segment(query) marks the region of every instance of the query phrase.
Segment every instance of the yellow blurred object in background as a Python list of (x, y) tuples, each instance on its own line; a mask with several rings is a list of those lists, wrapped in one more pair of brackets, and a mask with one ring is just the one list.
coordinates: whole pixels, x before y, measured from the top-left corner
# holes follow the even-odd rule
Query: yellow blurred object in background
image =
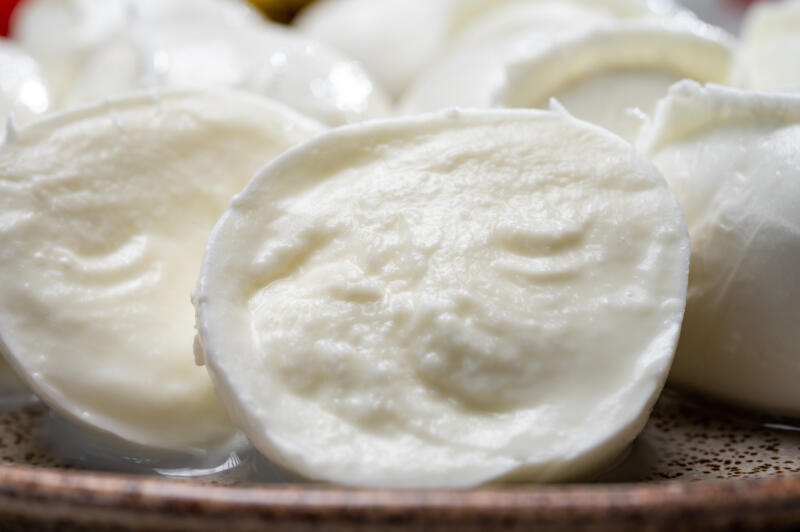
[(313, 0), (248, 0), (258, 8), (270, 18), (275, 21), (287, 23), (291, 21), (294, 16), (305, 6)]

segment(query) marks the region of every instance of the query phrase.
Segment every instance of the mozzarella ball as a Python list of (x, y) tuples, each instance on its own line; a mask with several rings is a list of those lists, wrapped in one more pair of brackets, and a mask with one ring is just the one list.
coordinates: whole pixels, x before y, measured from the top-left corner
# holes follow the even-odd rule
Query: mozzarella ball
[(800, 416), (800, 357), (797, 347), (800, 343), (800, 277), (796, 271), (800, 260), (800, 113), (800, 97), (736, 90), (685, 82), (674, 87), (660, 104), (652, 123), (642, 136), (641, 145), (670, 183), (685, 212), (691, 236), (692, 261), (686, 318), (671, 379), (674, 384), (765, 412)]
[(189, 299), (208, 234), (230, 199), (263, 163), (297, 142), (319, 132), (323, 127), (279, 105), (248, 94), (213, 91), (157, 93), (123, 98), (45, 118), (19, 130), (0, 147), (0, 345), (17, 372), (47, 405), (78, 424), (114, 439), (150, 448), (201, 454), (227, 445), (238, 434), (216, 399), (206, 372), (194, 365), (192, 340), (194, 315)]
[(620, 454), (642, 428), (670, 368), (684, 310), (689, 257), (688, 234), (677, 202), (657, 170), (627, 143), (605, 131), (561, 113), (515, 110), (454, 112), (338, 128), (292, 150), (263, 169), (231, 205), (211, 235), (194, 301), (197, 310), (198, 358), (206, 363), (222, 402), (253, 444), (272, 461), (308, 478), (351, 485), (402, 488), (461, 487), (502, 480), (549, 481), (586, 478)]

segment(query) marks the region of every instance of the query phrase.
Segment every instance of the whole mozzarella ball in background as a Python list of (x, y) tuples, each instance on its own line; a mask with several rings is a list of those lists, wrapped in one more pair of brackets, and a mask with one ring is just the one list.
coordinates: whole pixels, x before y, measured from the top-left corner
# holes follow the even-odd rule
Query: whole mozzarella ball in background
[(51, 106), (51, 98), (49, 89), (41, 68), (37, 61), (27, 53), (16, 43), (10, 40), (0, 38), (0, 120), (3, 126), (0, 135), (1, 141), (5, 133), (5, 123), (8, 116), (13, 113), (15, 122), (19, 124), (26, 122), (50, 110)]
[(654, 118), (640, 139), (641, 148), (664, 174), (684, 209), (691, 237), (692, 257), (686, 316), (676, 358), (670, 378), (673, 383), (732, 402), (771, 413), (800, 416), (800, 273), (800, 96), (743, 91), (684, 82), (672, 88), (668, 97), (660, 102)]
[(738, 65), (737, 80), (742, 87), (758, 90), (800, 90), (800, 0), (791, 0), (778, 3), (765, 2), (756, 4), (749, 12), (745, 20), (742, 42)]
[(211, 454), (241, 439), (218, 403), (206, 371), (196, 366), (192, 346), (194, 313), (189, 300), (208, 235), (234, 194), (238, 193), (258, 168), (286, 149), (322, 131), (324, 127), (285, 106), (251, 94), (218, 90), (210, 91), (156, 92), (129, 96), (52, 115), (21, 128), (0, 147), (0, 344), (8, 360), (45, 404), (72, 421), (116, 441), (191, 454)]
[(657, 102), (676, 81), (687, 78), (708, 82), (726, 83), (730, 81), (734, 40), (722, 31), (695, 20), (662, 22), (649, 21), (617, 23), (575, 32), (546, 34), (539, 33), (521, 37), (501, 45), (461, 52), (437, 65), (409, 91), (401, 106), (403, 112), (412, 113), (439, 109), (453, 105), (477, 107), (523, 107), (546, 108), (554, 97), (576, 116), (607, 128), (630, 141), (634, 140), (647, 114), (652, 112)]
[[(389, 110), (388, 99), (359, 64), (328, 47), (267, 21), (240, 17), (212, 17), (214, 9), (224, 16), (226, 6), (231, 9), (243, 6), (221, 0), (216, 8), (212, 5), (184, 19), (177, 15), (181, 6), (187, 13), (196, 8), (174, 0), (165, 3), (173, 6), (157, 8), (139, 0), (135, 0), (131, 13), (113, 11), (101, 26), (106, 28), (110, 19), (116, 23), (114, 33), (96, 32), (96, 37), (81, 44), (79, 54), (69, 70), (69, 81), (61, 85), (60, 106), (67, 107), (142, 88), (166, 88), (223, 87), (244, 89), (279, 100), (331, 126), (387, 114)], [(22, 14), (29, 31), (20, 37), (30, 41), (46, 40), (43, 34), (35, 33), (31, 28), (41, 28), (43, 17), (34, 17), (35, 12)], [(242, 15), (251, 11), (234, 9), (233, 13)]]
[[(556, 0), (323, 0), (313, 4), (301, 13), (296, 23), (300, 30), (334, 46), (362, 62), (395, 98), (399, 98), (413, 81), (432, 63), (463, 37), (468, 40), (478, 40), (487, 35), (508, 35), (531, 24), (537, 24), (542, 13), (564, 9), (585, 10), (586, 17), (617, 18), (663, 16), (678, 13), (678, 8), (669, 0)], [(494, 15), (495, 11), (505, 13), (507, 9), (512, 16)], [(476, 23), (481, 25), (471, 34), (468, 30)]]
[(75, 71), (81, 67), (88, 53), (92, 53), (126, 28), (133, 19), (165, 24), (207, 22), (237, 27), (262, 24), (263, 17), (244, 0), (25, 0), (15, 9), (11, 23), (12, 36), (44, 64), (46, 74), (53, 86), (54, 93), (58, 95), (71, 84)]

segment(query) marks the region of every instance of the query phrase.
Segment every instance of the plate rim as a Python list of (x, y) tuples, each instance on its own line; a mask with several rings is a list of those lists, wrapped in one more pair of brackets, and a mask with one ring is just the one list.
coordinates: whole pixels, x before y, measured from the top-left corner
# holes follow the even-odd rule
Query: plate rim
[(800, 525), (800, 476), (706, 481), (673, 481), (612, 484), (571, 484), (547, 486), (518, 485), (486, 487), (469, 490), (406, 490), (353, 489), (317, 484), (255, 484), (224, 486), (161, 477), (61, 469), (22, 465), (0, 465), (0, 516), (6, 523), (96, 523), (123, 528), (139, 523), (190, 530), (204, 530), (225, 518), (225, 527), (231, 530), (250, 530), (266, 524), (324, 523), (349, 528), (367, 523), (375, 530), (416, 524), (441, 525), (445, 531), (480, 524), (480, 530), (492, 525), (537, 525), (543, 530), (559, 530), (595, 524), (599, 529), (635, 530), (646, 523), (649, 529), (673, 531), (684, 526), (722, 529), (735, 525), (746, 528)]

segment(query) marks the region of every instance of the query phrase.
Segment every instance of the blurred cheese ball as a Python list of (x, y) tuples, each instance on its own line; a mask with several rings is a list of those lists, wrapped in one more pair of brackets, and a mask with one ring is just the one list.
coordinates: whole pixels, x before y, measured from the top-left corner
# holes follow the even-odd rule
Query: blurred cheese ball
[[(329, 125), (334, 125), (387, 114), (389, 101), (359, 64), (328, 47), (265, 20), (245, 6), (222, 0), (204, 0), (200, 9), (188, 0), (169, 0), (170, 8), (152, 6), (153, 0), (135, 0), (128, 11), (113, 11), (95, 22), (90, 14), (77, 16), (78, 22), (91, 28), (94, 23), (106, 28), (112, 21), (115, 26), (114, 33), (98, 32), (82, 38), (70, 63), (70, 77), (61, 84), (60, 105), (66, 107), (142, 88), (166, 88), (225, 87), (243, 89), (278, 100)], [(21, 39), (40, 46), (48, 40), (42, 30), (54, 14), (42, 7), (43, 16), (37, 11), (22, 13)], [(79, 4), (89, 12), (87, 0), (82, 0)], [(185, 18), (178, 16), (179, 10), (191, 14)]]
[(691, 237), (692, 257), (687, 311), (676, 359), (670, 379), (674, 383), (749, 407), (780, 414), (800, 415), (800, 274), (800, 114), (800, 96), (740, 91), (685, 82), (676, 85), (659, 105), (652, 124), (642, 135), (641, 146), (669, 181), (686, 214)]
[(49, 89), (39, 64), (16, 43), (7, 39), (0, 39), (0, 119), (4, 127), (0, 130), (0, 142), (5, 134), (5, 124), (7, 117), (13, 113), (15, 121), (19, 123), (27, 122), (33, 118), (48, 111), (51, 105)]
[(673, 83), (687, 77), (705, 82), (728, 83), (733, 59), (733, 39), (722, 31), (697, 21), (683, 22), (628, 22), (570, 33), (529, 34), (492, 47), (460, 52), (434, 68), (409, 91), (401, 106), (402, 112), (411, 113), (434, 110), (453, 105), (477, 107), (547, 107), (551, 98), (556, 98), (574, 115), (607, 128), (630, 141), (634, 140), (644, 120)]
[(739, 63), (738, 80), (743, 87), (759, 90), (800, 89), (800, 0), (792, 0), (778, 3), (765, 2), (757, 4), (748, 14), (745, 22)]
[(15, 10), (11, 25), (12, 35), (44, 64), (47, 75), (57, 92), (71, 83), (74, 71), (82, 65), (86, 57), (125, 29), (132, 18), (161, 24), (207, 22), (237, 27), (260, 24), (264, 17), (243, 0), (26, 0)]
[(456, 43), (485, 42), (487, 37), (508, 36), (514, 33), (557, 23), (567, 27), (586, 20), (601, 21), (612, 19), (675, 15), (679, 11), (670, 0), (378, 0), (324, 0), (313, 4), (301, 13), (296, 24), (305, 33), (333, 45), (362, 62), (394, 97), (399, 98), (411, 83), (435, 60)]

